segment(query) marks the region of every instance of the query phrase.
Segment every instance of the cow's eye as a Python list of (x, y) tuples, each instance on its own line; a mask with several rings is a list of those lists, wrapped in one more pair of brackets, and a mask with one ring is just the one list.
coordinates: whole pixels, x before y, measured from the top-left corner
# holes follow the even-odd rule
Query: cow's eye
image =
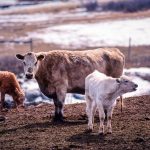
[(34, 65), (36, 66), (37, 64), (37, 60)]
[(125, 82), (128, 83), (127, 79)]

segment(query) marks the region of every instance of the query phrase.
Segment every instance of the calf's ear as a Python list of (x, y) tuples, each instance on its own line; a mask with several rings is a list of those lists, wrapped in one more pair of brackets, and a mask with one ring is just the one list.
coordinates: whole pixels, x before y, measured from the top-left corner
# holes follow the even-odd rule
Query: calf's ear
[(117, 83), (121, 83), (120, 79), (118, 77), (116, 80)]
[(24, 58), (24, 56), (20, 54), (16, 54), (16, 58), (20, 59), (21, 60), (25, 59)]
[(37, 60), (41, 61), (42, 60), (46, 57), (44, 56), (46, 55), (41, 54), (37, 55)]

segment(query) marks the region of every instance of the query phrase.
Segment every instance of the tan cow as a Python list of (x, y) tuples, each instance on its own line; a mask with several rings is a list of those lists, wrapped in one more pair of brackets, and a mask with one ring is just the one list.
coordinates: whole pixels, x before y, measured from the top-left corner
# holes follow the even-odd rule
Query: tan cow
[(54, 120), (57, 121), (63, 120), (63, 106), (66, 94), (67, 93), (79, 93), (84, 94), (85, 90), (85, 77), (96, 69), (104, 73), (109, 76), (116, 77), (116, 78), (121, 76), (123, 71), (124, 65), (124, 56), (118, 49), (114, 48), (98, 48), (100, 49), (81, 51), (74, 51), (58, 50), (46, 52), (34, 53), (26, 53), (25, 55), (17, 54), (16, 57), (21, 60), (24, 64), (24, 69), (26, 77), (30, 79), (35, 77), (37, 81), (42, 92), (49, 98), (53, 98), (55, 106), (55, 113)]

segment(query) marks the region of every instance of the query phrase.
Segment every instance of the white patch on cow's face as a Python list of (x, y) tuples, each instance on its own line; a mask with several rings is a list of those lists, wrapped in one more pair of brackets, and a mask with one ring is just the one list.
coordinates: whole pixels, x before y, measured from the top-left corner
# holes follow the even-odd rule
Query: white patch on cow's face
[(16, 57), (21, 60), (22, 60), (22, 61), (24, 65), (24, 71), (27, 79), (31, 79), (34, 78), (36, 73), (38, 69), (38, 64), (39, 66), (38, 61), (41, 61), (44, 57), (44, 55), (38, 55), (37, 57), (35, 53), (28, 53), (23, 56), (19, 54), (16, 55)]
[(34, 53), (27, 53), (24, 57), (23, 63), (24, 65), (24, 73), (25, 71), (26, 78), (30, 79), (34, 78), (38, 68), (38, 64), (37, 66), (38, 62), (37, 58)]
[(120, 90), (122, 93), (123, 94), (127, 93), (128, 92), (132, 92), (137, 90), (135, 89), (139, 86), (133, 82), (128, 78), (124, 76), (119, 79), (120, 84), (119, 82), (120, 86)]

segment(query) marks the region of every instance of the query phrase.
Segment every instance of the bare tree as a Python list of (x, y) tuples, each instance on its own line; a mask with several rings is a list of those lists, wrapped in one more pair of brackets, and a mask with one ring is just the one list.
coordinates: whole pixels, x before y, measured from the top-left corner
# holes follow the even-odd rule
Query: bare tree
[(97, 0), (80, 0), (82, 5), (86, 8), (87, 11), (95, 11), (97, 9), (98, 5), (98, 4)]

